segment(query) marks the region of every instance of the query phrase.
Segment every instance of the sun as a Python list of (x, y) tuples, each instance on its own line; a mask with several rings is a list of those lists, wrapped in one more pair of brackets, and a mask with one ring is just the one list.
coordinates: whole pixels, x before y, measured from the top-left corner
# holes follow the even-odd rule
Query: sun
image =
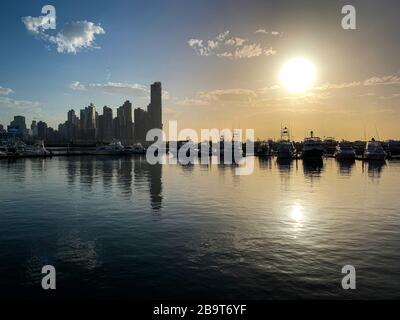
[(313, 86), (316, 79), (316, 68), (314, 64), (310, 61), (304, 58), (293, 58), (286, 62), (281, 69), (279, 78), (282, 86), (292, 93), (298, 93), (303, 92), (309, 90)]

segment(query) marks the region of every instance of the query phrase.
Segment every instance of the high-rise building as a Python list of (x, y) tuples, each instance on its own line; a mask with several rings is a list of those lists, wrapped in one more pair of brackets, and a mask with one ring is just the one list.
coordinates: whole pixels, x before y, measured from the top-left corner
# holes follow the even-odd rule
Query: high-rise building
[(111, 142), (113, 138), (113, 113), (112, 109), (104, 105), (103, 110), (102, 121), (100, 122), (100, 118), (99, 121), (99, 126), (100, 124), (101, 122), (102, 127), (102, 140), (105, 142)]
[(34, 138), (35, 137), (39, 134), (38, 133), (37, 123), (34, 119), (31, 124), (31, 134)]
[(154, 82), (151, 86), (151, 99), (150, 104), (148, 108), (149, 115), (151, 120), (151, 124), (152, 128), (162, 129), (162, 91), (161, 82)]
[(151, 100), (148, 106), (146, 111), (140, 108), (135, 109), (134, 114), (134, 140), (142, 143), (146, 143), (146, 136), (148, 131), (152, 129), (162, 129), (162, 91), (161, 82), (154, 82), (151, 86)]
[(123, 105), (117, 109), (117, 117), (115, 123), (116, 127), (115, 128), (116, 138), (120, 139), (124, 144), (129, 144), (133, 142), (133, 134), (132, 111), (132, 105), (130, 101), (125, 101)]
[(144, 110), (140, 108), (136, 108), (134, 111), (134, 118), (135, 122), (134, 129), (134, 138), (136, 142), (145, 143), (146, 141), (146, 136), (149, 126), (149, 113)]
[(96, 123), (97, 125), (96, 116), (96, 111), (95, 106), (91, 103), (89, 106), (84, 109), (80, 109), (80, 137), (81, 139), (86, 141), (95, 142), (96, 140)]
[(25, 118), (24, 116), (14, 116), (14, 120), (10, 122), (10, 126), (9, 124), (8, 129), (9, 133), (11, 131), (15, 133), (20, 135), (24, 135), (27, 134), (27, 129), (26, 125)]
[(42, 140), (46, 140), (47, 138), (47, 130), (48, 128), (46, 123), (42, 121), (39, 121), (37, 124), (38, 135), (36, 136)]

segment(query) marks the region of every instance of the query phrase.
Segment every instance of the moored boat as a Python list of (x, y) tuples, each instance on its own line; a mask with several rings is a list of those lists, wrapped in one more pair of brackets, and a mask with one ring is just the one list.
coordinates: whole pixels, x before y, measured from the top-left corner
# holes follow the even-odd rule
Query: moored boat
[(96, 154), (99, 155), (121, 155), (126, 154), (124, 146), (122, 145), (120, 141), (113, 141), (108, 145), (100, 146), (96, 148)]
[(345, 141), (341, 141), (336, 147), (336, 150), (334, 154), (334, 157), (338, 160), (347, 160), (351, 161), (355, 159), (356, 155), (356, 154), (350, 142)]
[(290, 139), (289, 129), (286, 127), (282, 130), (281, 134), (281, 138), (278, 142), (276, 153), (278, 159), (293, 159), (296, 155), (296, 151), (295, 147), (293, 143)]
[(304, 140), (302, 154), (302, 158), (304, 159), (317, 160), (321, 160), (323, 156), (324, 152), (324, 148), (321, 140), (319, 137), (315, 137), (313, 131), (310, 132), (310, 137), (306, 137)]
[(369, 160), (383, 161), (387, 158), (387, 154), (384, 150), (381, 143), (373, 138), (367, 144), (366, 149), (364, 153), (364, 159), (368, 161)]

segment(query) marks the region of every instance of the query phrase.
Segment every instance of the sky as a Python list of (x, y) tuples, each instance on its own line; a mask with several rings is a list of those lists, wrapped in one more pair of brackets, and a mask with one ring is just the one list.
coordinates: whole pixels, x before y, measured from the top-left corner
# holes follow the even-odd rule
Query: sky
[[(400, 131), (398, 126), (400, 94), (400, 22), (398, 18), (400, 4), (395, 1), (310, 1), (180, 0), (126, 1), (37, 1), (5, 0), (0, 2), (0, 123), (6, 126), (15, 115), (25, 115), (29, 125), (32, 120), (44, 120), (54, 127), (65, 121), (67, 111), (72, 108), (78, 111), (93, 102), (101, 115), (104, 105), (117, 109), (127, 99), (136, 107), (145, 108), (149, 102), (149, 87), (152, 82), (161, 80), (163, 88), (163, 123), (168, 132), (168, 120), (177, 120), (179, 129), (246, 128), (254, 129), (256, 139), (279, 138), (281, 126), (289, 126), (293, 138), (301, 140), (312, 130), (321, 137), (332, 136), (338, 139), (389, 138), (400, 138)], [(316, 70), (316, 80), (312, 88), (304, 92), (290, 93), (279, 81), (280, 70), (287, 61), (296, 57), (303, 57), (314, 63)], [(356, 8), (356, 30), (342, 29), (342, 6), (350, 3)], [(56, 30), (44, 29), (41, 9), (45, 5), (53, 5), (56, 10)]]

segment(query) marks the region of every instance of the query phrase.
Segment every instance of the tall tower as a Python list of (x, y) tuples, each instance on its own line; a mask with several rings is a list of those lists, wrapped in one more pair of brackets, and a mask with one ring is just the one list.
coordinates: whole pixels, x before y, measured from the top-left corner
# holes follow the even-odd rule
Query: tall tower
[(162, 129), (162, 93), (161, 82), (154, 82), (151, 86), (151, 101), (148, 110), (151, 121), (151, 127), (154, 128)]

